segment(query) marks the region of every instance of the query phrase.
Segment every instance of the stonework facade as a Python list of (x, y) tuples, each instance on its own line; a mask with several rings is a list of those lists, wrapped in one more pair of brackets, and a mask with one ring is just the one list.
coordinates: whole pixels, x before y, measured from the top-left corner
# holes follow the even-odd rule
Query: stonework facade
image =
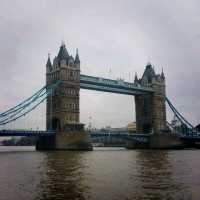
[[(46, 124), (47, 130), (56, 130), (59, 132), (66, 131), (66, 126), (70, 124), (79, 124), (79, 103), (80, 81), (80, 61), (79, 56), (77, 50), (75, 58), (69, 54), (64, 44), (62, 44), (59, 50), (58, 55), (54, 59), (52, 64), (49, 56), (48, 58), (46, 68), (46, 84), (47, 86), (58, 81), (62, 81), (59, 85), (54, 92), (52, 96), (49, 96), (47, 100), (46, 117)], [(144, 73), (139, 80), (136, 74), (134, 84), (139, 86), (149, 87), (153, 89), (153, 93), (144, 94), (135, 96), (136, 114), (136, 124), (138, 133), (150, 133), (159, 134), (166, 129), (166, 118), (165, 95), (165, 78), (163, 70), (161, 74), (156, 74), (152, 65), (149, 63), (146, 67)]]
[(66, 124), (75, 123), (73, 124), (79, 123), (79, 102), (80, 80), (80, 62), (78, 53), (78, 49), (75, 57), (69, 55), (67, 50), (64, 44), (62, 44), (59, 51), (57, 56), (54, 59), (52, 64), (49, 56), (46, 66), (46, 84), (47, 86), (59, 80), (63, 81), (59, 85), (54, 92), (52, 96), (49, 96), (47, 100), (46, 112), (46, 126), (47, 130), (54, 129), (52, 130), (64, 131)]
[(137, 132), (140, 133), (150, 133), (159, 134), (164, 130), (166, 129), (166, 115), (165, 94), (166, 96), (165, 87), (165, 77), (163, 72), (163, 70), (161, 74), (156, 74), (151, 64), (147, 64), (146, 68), (141, 79), (138, 79), (136, 74), (135, 80), (135, 84), (139, 84), (143, 86), (150, 87), (155, 91), (151, 94), (137, 95), (135, 96), (136, 114)]
[[(92, 150), (92, 147), (90, 135), (84, 129), (84, 125), (79, 122), (79, 103), (80, 81), (80, 62), (77, 50), (75, 58), (69, 54), (64, 44), (62, 44), (57, 56), (54, 59), (52, 64), (49, 56), (48, 58), (46, 68), (46, 83), (47, 87), (53, 83), (60, 81), (61, 82), (54, 91), (52, 95), (48, 96), (46, 107), (46, 126), (47, 130), (56, 130), (56, 134), (51, 136), (39, 137), (36, 147), (37, 150)], [(153, 133), (149, 135), (149, 143), (138, 143), (137, 140), (128, 140), (127, 144), (127, 148), (179, 148), (182, 144), (178, 137), (165, 134), (161, 134), (166, 128), (166, 108), (165, 99), (166, 95), (165, 78), (163, 70), (161, 74), (156, 74), (153, 66), (149, 63), (146, 67), (144, 72), (140, 80), (136, 74), (135, 78), (134, 85), (139, 87), (152, 88), (146, 93), (138, 93), (135, 95), (136, 117), (136, 133)]]

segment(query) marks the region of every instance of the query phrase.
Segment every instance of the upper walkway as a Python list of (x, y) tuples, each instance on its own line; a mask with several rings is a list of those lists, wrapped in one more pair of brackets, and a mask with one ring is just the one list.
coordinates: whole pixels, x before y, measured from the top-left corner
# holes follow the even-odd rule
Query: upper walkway
[(125, 82), (124, 80), (118, 79), (120, 80), (115, 80), (98, 77), (95, 77), (81, 74), (80, 77), (80, 87), (84, 89), (94, 90), (99, 91), (109, 92), (122, 94), (131, 95), (135, 95), (151, 93), (153, 92), (153, 89), (150, 87), (144, 87), (139, 84), (129, 83), (131, 82)]

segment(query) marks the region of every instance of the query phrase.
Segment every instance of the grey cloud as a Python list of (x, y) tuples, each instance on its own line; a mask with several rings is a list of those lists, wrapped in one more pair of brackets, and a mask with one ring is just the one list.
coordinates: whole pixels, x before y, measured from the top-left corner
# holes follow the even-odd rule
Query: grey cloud
[[(200, 96), (198, 89), (200, 68), (199, 63), (200, 41), (198, 36), (200, 32), (200, 26), (199, 2), (195, 0), (189, 1), (176, 0), (172, 2), (167, 1), (151, 0), (147, 1), (143, 0), (93, 1), (86, 0), (64, 1), (65, 0), (53, 1), (42, 0), (30, 1), (23, 0), (15, 1), (11, 1), (1, 0), (0, 17), (0, 31), (1, 35), (0, 40), (0, 88), (1, 92), (0, 97), (0, 109), (2, 110), (29, 96), (35, 91), (45, 84), (45, 65), (47, 57), (47, 53), (51, 53), (52, 58), (57, 54), (60, 43), (64, 39), (69, 52), (74, 55), (77, 46), (80, 53), (82, 73), (115, 78), (120, 76), (131, 81), (136, 70), (141, 77), (145, 64), (150, 60), (155, 66), (157, 72), (160, 72), (163, 66), (166, 74), (167, 82), (167, 93), (173, 101), (181, 110), (194, 124), (198, 123), (200, 118), (198, 101)], [(81, 120), (87, 123), (91, 114), (95, 125), (103, 126), (104, 125), (121, 126), (131, 121), (135, 120), (134, 113), (134, 104), (133, 97), (87, 91), (83, 90), (81, 93)], [(112, 75), (108, 75), (109, 67), (112, 71)], [(195, 103), (191, 107), (191, 101)], [(88, 105), (88, 100), (92, 102)]]

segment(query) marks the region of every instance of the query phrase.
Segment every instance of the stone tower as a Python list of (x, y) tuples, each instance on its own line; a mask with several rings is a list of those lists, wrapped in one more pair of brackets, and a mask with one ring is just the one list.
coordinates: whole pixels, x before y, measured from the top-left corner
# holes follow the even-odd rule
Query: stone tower
[(166, 129), (166, 115), (165, 94), (166, 96), (165, 87), (165, 77), (163, 72), (163, 70), (161, 74), (156, 74), (154, 70), (154, 69), (150, 63), (148, 63), (141, 79), (138, 79), (136, 74), (135, 80), (135, 84), (140, 84), (141, 86), (150, 87), (152, 88), (154, 92), (152, 94), (148, 94), (140, 95), (135, 96), (136, 114), (137, 133), (150, 133), (159, 134), (164, 130)]
[(46, 83), (47, 87), (52, 84), (58, 81), (60, 82), (58, 86), (54, 90), (52, 95), (48, 96), (46, 106), (46, 128), (48, 131), (52, 130), (55, 132), (49, 135), (39, 136), (36, 145), (36, 150), (92, 150), (92, 147), (90, 135), (84, 129), (84, 124), (79, 123), (79, 103), (80, 81), (80, 61), (78, 53), (78, 50), (76, 50), (75, 58), (69, 54), (64, 43), (60, 47), (58, 54), (54, 59), (52, 64), (49, 55), (46, 65)]
[(66, 131), (66, 124), (79, 124), (79, 102), (80, 80), (80, 62), (78, 53), (77, 49), (75, 58), (69, 54), (64, 43), (60, 47), (58, 54), (54, 59), (52, 64), (50, 60), (50, 55), (48, 58), (46, 66), (46, 85), (51, 84), (59, 80), (62, 81), (56, 89), (53, 94), (53, 95), (48, 97), (47, 101), (46, 126), (47, 130), (53, 129), (59, 131)]

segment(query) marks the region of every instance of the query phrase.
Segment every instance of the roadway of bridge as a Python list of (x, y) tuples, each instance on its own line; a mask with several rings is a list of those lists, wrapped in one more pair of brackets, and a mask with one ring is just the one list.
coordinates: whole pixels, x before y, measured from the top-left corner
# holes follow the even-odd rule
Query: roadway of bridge
[(13, 136), (16, 137), (20, 136), (24, 137), (22, 136), (31, 137), (44, 136), (48, 136), (53, 135), (57, 132), (53, 131), (45, 131), (37, 130), (39, 131), (29, 130), (0, 130), (0, 137), (9, 137)]
[[(112, 137), (124, 139), (129, 140), (137, 140), (141, 142), (147, 142), (150, 136), (150, 134), (148, 134), (136, 133), (132, 134), (128, 132), (94, 132), (90, 133), (91, 138), (104, 137)], [(23, 136), (30, 137), (49, 136), (55, 135), (57, 133), (54, 131), (46, 131), (36, 130), (38, 131), (30, 130), (0, 130), (0, 137), (9, 137), (13, 136), (16, 137), (20, 136), (23, 137)], [(198, 142), (200, 142), (200, 133), (195, 133), (191, 134), (184, 134), (186, 135), (180, 134), (180, 138), (184, 139), (185, 140), (190, 140)]]
[[(52, 135), (56, 134), (56, 131), (51, 131), (33, 130), (0, 130), (0, 137), (11, 136), (40, 136), (44, 135), (49, 136), (47, 135)], [(91, 137), (103, 137), (107, 136), (122, 137), (127, 135), (132, 136), (136, 136), (147, 137), (150, 135), (148, 134), (140, 134), (142, 133), (135, 134), (131, 134), (128, 132), (91, 132), (89, 133)]]

